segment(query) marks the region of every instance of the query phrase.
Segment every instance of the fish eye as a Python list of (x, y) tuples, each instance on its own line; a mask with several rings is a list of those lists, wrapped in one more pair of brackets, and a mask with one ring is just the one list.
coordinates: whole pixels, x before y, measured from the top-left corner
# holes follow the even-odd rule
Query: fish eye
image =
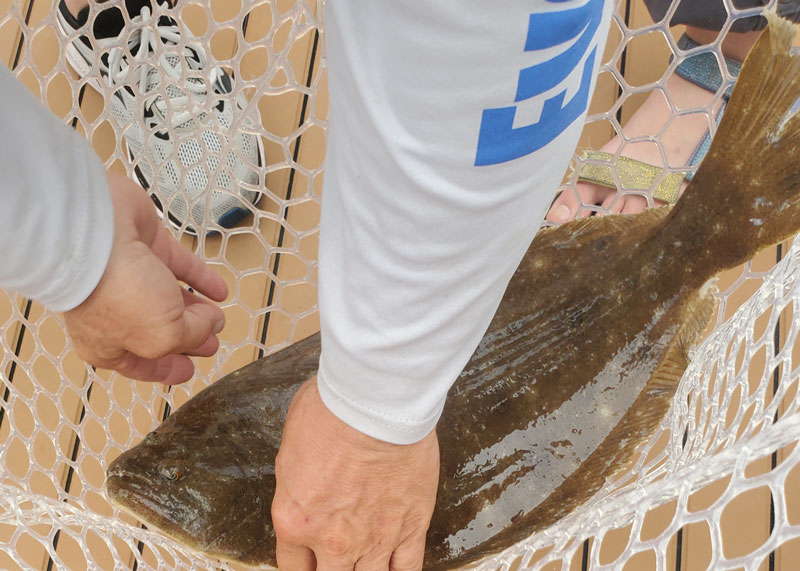
[(180, 478), (181, 474), (178, 468), (174, 466), (169, 466), (162, 468), (161, 473), (164, 478), (169, 481), (174, 481)]

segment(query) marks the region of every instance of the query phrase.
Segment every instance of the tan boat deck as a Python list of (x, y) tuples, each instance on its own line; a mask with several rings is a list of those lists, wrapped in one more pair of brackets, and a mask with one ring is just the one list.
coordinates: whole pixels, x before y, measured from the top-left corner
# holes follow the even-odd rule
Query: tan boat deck
[[(114, 514), (101, 493), (105, 468), (94, 457), (108, 461), (152, 427), (154, 406), (162, 416), (166, 411), (165, 386), (131, 382), (102, 370), (93, 376), (70, 348), (60, 320), (30, 301), (0, 291), (0, 362), (4, 381), (33, 400), (0, 401), (0, 445), (6, 466), (16, 478), (28, 477), (30, 491), (69, 502), (81, 500), (98, 514)], [(321, 126), (306, 123), (309, 99), (298, 90), (279, 89), (287, 81), (278, 74), (271, 85), (279, 87), (259, 99), (268, 165), (265, 185), (276, 198), (260, 202), (262, 213), (251, 230), (226, 237), (182, 238), (185, 245), (206, 255), (227, 282), (232, 295), (225, 307), (228, 323), (221, 335), (224, 347), (219, 357), (198, 360), (199, 375), (229, 372), (259, 357), (265, 349), (302, 338), (318, 330), (316, 303), (316, 267), (303, 260), (315, 260), (325, 134)], [(60, 59), (56, 31), (48, 27), (33, 37), (26, 37), (14, 19), (0, 19), (0, 58), (59, 117), (85, 135), (88, 129), (93, 147), (105, 161), (119, 151), (113, 128), (105, 121), (98, 122), (104, 99), (89, 86), (78, 90), (76, 78), (60, 72), (53, 74), (43, 94), (27, 62), (32, 62), (38, 75), (48, 75)], [(10, 545), (15, 529), (0, 523), (0, 569), (20, 569), (9, 555), (13, 547), (31, 569), (90, 569), (86, 555), (71, 535), (41, 528), (38, 538), (26, 535)], [(770, 535), (770, 492), (768, 488), (734, 502), (720, 523), (733, 551), (747, 553)], [(638, 37), (628, 45), (620, 72), (631, 86), (657, 81), (667, 64), (668, 48), (662, 37), (652, 34)], [(711, 547), (704, 521), (676, 532), (666, 557), (670, 571), (707, 569)], [(319, 71), (321, 51), (315, 32), (310, 31), (289, 51), (289, 64), (295, 76), (312, 85)], [(113, 568), (115, 559), (124, 568), (136, 568), (133, 546), (122, 541), (110, 547), (103, 538), (89, 532), (86, 537), (90, 555), (100, 568)], [(607, 534), (601, 546), (589, 539), (571, 563), (570, 570), (583, 569), (585, 553), (599, 548), (601, 562), (613, 562), (627, 543), (630, 527)], [(54, 0), (0, 0), (0, 15), (15, 9), (22, 16), (32, 30), (53, 11)], [(252, 43), (268, 37), (276, 13), (268, 3), (252, 3), (244, 39)], [(611, 73), (600, 76), (591, 112), (610, 109), (620, 93)], [(771, 564), (767, 559), (758, 570), (797, 570), (800, 548), (796, 542), (778, 549)], [(237, 32), (231, 26), (211, 37), (210, 50), (221, 61), (239, 50)], [(588, 124), (580, 146), (598, 148), (614, 134), (609, 123)], [(669, 522), (676, 505), (668, 504), (651, 512), (641, 533), (657, 535)], [(242, 63), (241, 73), (259, 77), (267, 71), (267, 51), (252, 48)], [(237, 18), (243, 10), (241, 1), (211, 0), (211, 12), (218, 23)], [(186, 4), (180, 13), (191, 29), (201, 34), (207, 25), (205, 12), (198, 4)], [(629, 28), (649, 25), (649, 17), (640, 0), (627, 2)], [(656, 554), (627, 560), (622, 568), (632, 571), (656, 569)], [(751, 278), (725, 309), (726, 316), (757, 287), (759, 281)], [(710, 487), (692, 496), (691, 504), (700, 508), (711, 503), (721, 490)], [(768, 269), (778, 254), (773, 248), (754, 262), (754, 269)], [(324, 89), (315, 97), (315, 117), (325, 119), (327, 102)], [(620, 113), (622, 122), (645, 98), (638, 94), (627, 101)], [(183, 386), (172, 390), (171, 407), (178, 406), (191, 395)], [(613, 28), (605, 57), (611, 57), (622, 35)], [(58, 482), (29, 466), (57, 467)], [(277, 52), (288, 35), (287, 28), (270, 37)], [(723, 277), (722, 290), (742, 274), (738, 269)], [(17, 433), (36, 436), (29, 443), (12, 436), (10, 418)], [(278, 0), (277, 13), (286, 13), (293, 0)], [(145, 561), (155, 561), (147, 546), (138, 546)], [(769, 471), (773, 458), (767, 458), (753, 470)], [(94, 417), (108, 418), (108, 432)], [(127, 417), (115, 403), (129, 407)], [(111, 168), (125, 169), (118, 161)], [(58, 398), (39, 398), (50, 393)], [(187, 560), (175, 564), (191, 566)]]

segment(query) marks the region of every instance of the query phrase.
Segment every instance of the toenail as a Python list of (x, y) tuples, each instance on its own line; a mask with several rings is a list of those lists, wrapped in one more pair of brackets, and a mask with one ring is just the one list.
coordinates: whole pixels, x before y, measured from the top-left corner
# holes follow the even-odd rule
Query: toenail
[(553, 216), (559, 221), (564, 222), (568, 220), (570, 216), (570, 212), (569, 208), (565, 205), (559, 205), (553, 212)]

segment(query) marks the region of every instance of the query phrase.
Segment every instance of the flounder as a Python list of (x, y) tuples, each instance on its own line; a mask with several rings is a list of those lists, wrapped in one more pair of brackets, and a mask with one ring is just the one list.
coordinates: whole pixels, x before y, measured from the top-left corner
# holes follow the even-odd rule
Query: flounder
[[(608, 477), (627, 466), (637, 445), (649, 438), (667, 410), (687, 362), (688, 351), (716, 309), (712, 277), (751, 258), (758, 251), (800, 231), (800, 116), (788, 113), (800, 94), (800, 58), (789, 54), (795, 27), (771, 15), (770, 24), (746, 61), (713, 144), (689, 188), (673, 208), (652, 209), (636, 215), (617, 215), (579, 220), (539, 232), (512, 279), (489, 329), (451, 391), (437, 429), (442, 455), (437, 504), (427, 538), (425, 569), (451, 569), (502, 549), (557, 521), (598, 491)], [(208, 555), (252, 565), (274, 564), (275, 539), (269, 511), (274, 490), (274, 463), (288, 406), (299, 385), (316, 372), (320, 347), (318, 334), (232, 373), (195, 396), (141, 442), (109, 465), (106, 487), (109, 498), (152, 527)]]

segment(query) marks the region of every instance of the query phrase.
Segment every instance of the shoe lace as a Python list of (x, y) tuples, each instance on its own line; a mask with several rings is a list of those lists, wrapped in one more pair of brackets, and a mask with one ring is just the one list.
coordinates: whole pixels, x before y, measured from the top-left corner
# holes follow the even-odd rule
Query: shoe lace
[[(155, 25), (136, 28), (131, 34), (128, 41), (128, 49), (133, 55), (134, 63), (130, 62), (125, 49), (117, 46), (109, 50), (107, 80), (110, 87), (121, 83), (136, 82), (140, 93), (147, 93), (149, 77), (154, 65), (152, 58), (156, 52), (159, 39), (166, 44), (178, 45), (181, 39), (181, 32), (177, 24), (170, 18), (158, 18)], [(190, 78), (181, 85), (180, 90), (184, 95), (170, 95), (168, 104), (159, 93), (146, 95), (143, 103), (145, 111), (151, 111), (155, 108), (162, 117), (168, 118), (170, 124), (174, 127), (185, 123), (197, 115), (204, 114), (205, 110), (199, 105), (197, 97), (191, 97), (187, 94), (201, 96), (207, 93), (207, 86), (202, 80)], [(186, 43), (182, 48), (182, 58), (192, 69), (203, 69), (207, 62), (204, 48), (198, 43)], [(158, 59), (159, 69), (170, 79), (177, 84), (181, 79), (180, 68), (168, 60), (169, 54), (161, 53)], [(147, 21), (151, 15), (149, 6), (143, 6), (138, 17), (133, 17), (132, 21)], [(210, 80), (212, 85), (217, 83), (224, 72), (217, 67), (210, 71)], [(167, 112), (171, 108), (172, 113)]]

